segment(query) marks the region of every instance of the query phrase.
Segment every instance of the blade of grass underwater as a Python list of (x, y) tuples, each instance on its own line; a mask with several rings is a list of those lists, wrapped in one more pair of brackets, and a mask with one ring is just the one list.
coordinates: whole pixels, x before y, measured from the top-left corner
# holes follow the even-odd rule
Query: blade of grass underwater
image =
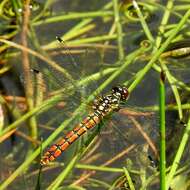
[[(29, 111), (33, 109), (34, 107), (34, 98), (33, 100), (34, 94), (34, 88), (32, 80), (32, 76), (30, 71), (31, 67), (31, 63), (29, 60), (29, 55), (28, 51), (23, 50), (21, 56), (22, 54), (22, 64), (23, 74), (25, 81), (24, 85), (24, 89), (26, 101), (27, 106)], [(23, 18), (22, 24), (21, 41), (23, 47), (28, 48), (28, 38), (27, 33), (29, 29), (30, 17), (31, 12), (30, 11), (29, 4), (30, 6), (30, 1), (26, 1), (24, 5)], [(37, 120), (34, 114), (33, 116), (28, 119), (27, 121), (28, 125), (29, 136), (36, 140), (38, 136), (37, 121)], [(26, 156), (30, 154), (34, 149), (36, 146), (34, 143), (32, 147), (31, 145)]]
[[(35, 188), (35, 190), (40, 190), (41, 189), (42, 179), (42, 167), (39, 163), (39, 169), (38, 173), (37, 182)], [(40, 157), (41, 159), (43, 152), (42, 151), (42, 147), (40, 144)], [(42, 143), (42, 138), (41, 141)]]
[[(101, 164), (102, 169), (107, 170), (107, 168), (110, 164), (114, 164), (113, 163), (121, 158), (127, 154), (131, 151), (136, 147), (136, 144), (132, 144), (132, 145), (129, 146), (131, 147), (128, 147), (124, 150), (110, 159)], [(81, 183), (85, 180), (89, 178), (96, 173), (97, 167), (93, 166), (92, 166), (95, 170), (87, 172), (87, 173), (82, 176), (80, 176), (82, 177), (71, 184), (73, 185), (77, 185)], [(140, 174), (140, 172), (135, 170), (130, 170), (131, 173), (138, 175)], [(118, 168), (114, 169), (115, 172), (119, 172)], [(123, 173), (123, 169), (121, 169), (121, 173)], [(76, 167), (78, 168), (79, 163), (78, 165), (77, 163)], [(108, 170), (110, 171), (109, 168)], [(81, 167), (81, 164), (80, 165)]]
[[(139, 189), (142, 190), (146, 190), (146, 188), (147, 188), (149, 184), (152, 184), (150, 183), (154, 181), (156, 177), (159, 177), (160, 173), (160, 171), (156, 171), (154, 174), (147, 178), (145, 183), (141, 185), (143, 186)], [(169, 166), (166, 170), (167, 173), (170, 169), (170, 168)]]
[(91, 186), (95, 186), (100, 189), (100, 188), (103, 189), (109, 189), (110, 188), (110, 184), (109, 186), (108, 182), (105, 182), (94, 178), (90, 178), (89, 180), (88, 178), (89, 183), (93, 185)]
[(80, 186), (68, 186), (70, 187), (66, 186), (68, 187), (62, 186), (56, 189), (57, 190), (85, 190), (87, 189)]
[(81, 152), (80, 152), (74, 156), (66, 167), (65, 169), (64, 167), (64, 169), (55, 180), (51, 183), (47, 189), (48, 190), (56, 190), (62, 182), (67, 176), (73, 168), (80, 156)]
[(130, 189), (131, 190), (135, 190), (135, 188), (129, 173), (127, 169), (127, 168), (124, 167), (123, 169), (128, 182)]
[[(80, 46), (82, 44), (94, 43), (107, 41), (108, 40), (112, 40), (117, 38), (117, 35), (115, 34), (109, 35), (105, 34), (107, 35), (102, 35), (93, 37), (89, 37), (73, 40), (67, 41), (67, 46), (78, 46), (76, 45)], [(50, 49), (55, 49), (53, 48), (57, 47), (57, 42), (54, 46), (54, 42), (51, 42), (53, 43), (47, 46), (45, 45), (41, 47), (45, 50)], [(64, 39), (64, 38), (65, 37), (61, 38)], [(80, 32), (79, 30), (78, 33)]]
[(119, 173), (123, 173), (123, 169), (119, 168), (108, 167), (104, 166), (100, 165), (102, 166), (89, 165), (85, 164), (78, 164), (77, 163), (76, 168), (88, 170), (94, 170), (99, 171), (110, 172)]
[(42, 168), (41, 165), (38, 173), (37, 182), (35, 186), (35, 190), (40, 190), (41, 188), (42, 179), (41, 181), (42, 176), (41, 178), (42, 174)]
[(113, 4), (114, 14), (114, 19), (115, 19), (114, 21), (116, 26), (117, 32), (117, 44), (118, 48), (119, 60), (123, 60), (124, 56), (123, 42), (123, 38), (122, 27), (120, 20), (119, 9), (118, 0), (112, 0)]
[(162, 41), (162, 35), (163, 35), (165, 30), (165, 26), (166, 26), (169, 20), (171, 13), (171, 11), (173, 7), (173, 0), (171, 0), (167, 2), (166, 9), (164, 10), (164, 14), (163, 16), (159, 27), (158, 36), (156, 39), (156, 47), (159, 47)]
[(151, 33), (146, 22), (140, 9), (136, 1), (134, 0), (132, 2), (135, 9), (136, 9), (138, 17), (139, 17), (140, 21), (146, 36), (147, 36), (148, 40), (150, 40), (151, 43), (154, 44), (154, 38)]
[(159, 107), (160, 105), (159, 113), (160, 123), (159, 121), (160, 129), (160, 186), (161, 190), (165, 190), (166, 188), (166, 144), (165, 139), (166, 141), (166, 137), (165, 130), (166, 132), (165, 125), (165, 83), (165, 75), (164, 71), (161, 71), (160, 76), (159, 93), (160, 97), (159, 98)]
[(190, 132), (189, 134), (190, 128), (190, 117), (189, 117), (187, 125), (184, 131), (184, 133), (178, 149), (175, 157), (170, 170), (169, 174), (167, 176), (167, 183), (166, 190), (168, 190), (171, 183), (175, 174), (181, 159), (186, 145), (189, 139)]
[(43, 16), (48, 9), (49, 9), (52, 4), (56, 2), (56, 0), (46, 0), (44, 4), (42, 9), (41, 10), (32, 20), (32, 22), (34, 22), (41, 18), (42, 16), (43, 18)]
[(110, 35), (105, 34), (107, 35), (102, 35), (93, 37), (83, 38), (75, 40), (69, 41), (67, 42), (67, 46), (74, 45), (79, 45), (87, 43), (95, 43), (103, 41), (112, 40), (117, 38), (117, 35), (116, 34)]
[(111, 11), (97, 11), (93, 12), (89, 12), (81, 13), (83, 12), (79, 13), (81, 12), (75, 13), (68, 13), (64, 15), (60, 15), (48, 18), (45, 20), (35, 22), (31, 25), (35, 26), (51, 23), (64, 21), (67, 20), (75, 19), (86, 18), (93, 17), (91, 18), (98, 17), (113, 16), (113, 12)]

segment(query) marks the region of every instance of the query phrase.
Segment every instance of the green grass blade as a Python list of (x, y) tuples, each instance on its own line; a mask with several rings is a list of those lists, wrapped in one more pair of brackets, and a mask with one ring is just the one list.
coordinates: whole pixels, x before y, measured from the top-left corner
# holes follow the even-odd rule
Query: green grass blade
[(159, 92), (160, 96), (159, 101), (160, 108), (159, 112), (160, 118), (160, 124), (159, 122), (160, 128), (160, 184), (161, 190), (165, 190), (166, 188), (166, 141), (166, 137), (165, 130), (166, 132), (165, 125), (165, 83), (165, 73), (162, 71), (160, 75), (160, 85)]

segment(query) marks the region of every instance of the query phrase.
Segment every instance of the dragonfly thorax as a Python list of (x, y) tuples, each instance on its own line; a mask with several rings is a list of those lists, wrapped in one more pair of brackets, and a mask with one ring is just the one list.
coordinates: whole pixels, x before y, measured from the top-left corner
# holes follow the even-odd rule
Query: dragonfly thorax
[(107, 115), (108, 111), (109, 113), (111, 108), (112, 102), (112, 96), (110, 95), (105, 95), (107, 96), (103, 96), (96, 99), (94, 101), (93, 109), (96, 114), (101, 117), (105, 117), (103, 116)]
[(106, 115), (110, 114), (113, 111), (118, 111), (119, 109), (120, 101), (123, 101), (127, 99), (129, 94), (127, 88), (124, 86), (117, 86), (112, 88), (112, 92), (111, 93), (104, 96), (100, 97), (96, 99), (95, 99), (93, 107), (94, 112), (100, 117), (102, 118), (103, 117)]

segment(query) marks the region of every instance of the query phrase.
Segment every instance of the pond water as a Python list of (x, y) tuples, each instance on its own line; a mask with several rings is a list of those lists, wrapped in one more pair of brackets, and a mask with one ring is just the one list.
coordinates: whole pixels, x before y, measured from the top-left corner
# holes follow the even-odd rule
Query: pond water
[[(155, 177), (149, 182), (147, 181), (159, 171), (159, 98), (160, 62), (165, 64), (172, 75), (176, 80), (170, 81), (166, 79), (165, 84), (167, 105), (177, 105), (172, 89), (176, 84), (182, 104), (187, 104), (189, 99), (189, 58), (186, 54), (177, 58), (169, 56), (156, 61), (154, 66), (147, 72), (131, 92), (127, 102), (119, 101), (120, 110), (114, 111), (104, 117), (98, 125), (81, 137), (74, 143), (55, 161), (46, 166), (40, 167), (41, 156), (47, 151), (47, 147), (42, 151), (40, 144), (44, 142), (43, 146), (50, 146), (81, 123), (85, 127), (84, 119), (93, 111), (92, 107), (95, 96), (100, 104), (101, 98), (111, 94), (112, 87), (122, 85), (129, 87), (142, 73), (147, 64), (155, 54), (155, 43), (146, 51), (146, 46), (141, 45), (150, 38), (143, 29), (143, 25), (130, 1), (121, 1), (113, 8), (112, 2), (104, 0), (98, 2), (94, 0), (86, 1), (78, 0), (36, 1), (30, 1), (35, 9), (31, 10), (27, 39), (27, 45), (31, 50), (28, 55), (21, 52), (22, 47), (2, 47), (2, 68), (9, 68), (2, 74), (1, 81), (2, 104), (1, 109), (2, 125), (8, 126), (12, 123), (18, 128), (0, 127), (4, 139), (0, 146), (2, 157), (0, 161), (0, 179), (3, 184), (0, 188), (4, 188), (11, 174), (15, 174), (9, 185), (10, 189), (58, 189), (71, 188), (75, 189), (80, 186), (90, 190), (95, 189), (127, 189), (128, 184), (123, 171), (124, 167), (128, 169), (136, 189), (142, 188), (147, 182), (147, 189), (160, 188), (159, 178)], [(165, 33), (159, 36), (158, 30), (165, 11), (165, 4), (158, 1), (141, 1), (139, 6), (155, 42), (159, 41), (158, 37), (162, 39), (161, 44), (165, 42), (171, 32), (171, 28), (175, 28), (184, 12), (176, 5), (173, 11), (182, 15), (171, 14), (171, 23), (166, 24)], [(167, 166), (171, 165), (183, 133), (183, 130), (188, 118), (187, 108), (183, 112), (184, 116), (180, 119), (185, 123), (180, 122), (179, 115), (176, 109), (166, 110), (166, 118)], [(2, 22), (8, 29), (2, 29), (1, 36), (11, 34), (6, 39), (19, 44), (23, 44), (23, 23), (22, 16), (24, 12), (18, 14), (8, 15), (6, 10), (14, 6), (5, 2), (6, 6), (2, 4), (6, 17), (2, 17)], [(172, 42), (190, 37), (185, 24), (183, 29)], [(187, 149), (181, 162), (185, 165), (188, 160), (189, 153)], [(29, 68), (23, 67), (23, 63), (27, 64), (28, 60)], [(38, 185), (39, 171), (41, 172), (40, 182)], [(58, 175), (61, 182), (54, 181)], [(162, 68), (167, 78), (169, 73)], [(188, 47), (188, 43), (182, 43), (182, 46)], [(119, 13), (120, 23), (116, 22)], [(29, 101), (29, 107), (27, 112), (27, 101)], [(10, 25), (21, 27), (16, 29)], [(122, 25), (122, 36), (120, 33)]]

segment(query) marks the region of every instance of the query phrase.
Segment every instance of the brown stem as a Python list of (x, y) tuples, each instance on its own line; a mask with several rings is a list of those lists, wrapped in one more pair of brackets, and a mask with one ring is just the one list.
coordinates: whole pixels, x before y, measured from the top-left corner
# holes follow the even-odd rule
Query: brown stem
[[(28, 52), (24, 50), (22, 52), (22, 62), (23, 72), (25, 83), (24, 82), (25, 87), (26, 103), (27, 101), (28, 110), (31, 110), (33, 107), (34, 106), (33, 101), (33, 94), (34, 94), (33, 90), (33, 86), (31, 78), (30, 65)], [(29, 26), (30, 10), (30, 0), (26, 0), (24, 6), (23, 19), (23, 23), (21, 37), (21, 41), (23, 46), (27, 48), (28, 47), (27, 38), (28, 30)], [(36, 122), (34, 117), (33, 117), (29, 119), (30, 132), (31, 136), (33, 139), (37, 139), (37, 135)]]

